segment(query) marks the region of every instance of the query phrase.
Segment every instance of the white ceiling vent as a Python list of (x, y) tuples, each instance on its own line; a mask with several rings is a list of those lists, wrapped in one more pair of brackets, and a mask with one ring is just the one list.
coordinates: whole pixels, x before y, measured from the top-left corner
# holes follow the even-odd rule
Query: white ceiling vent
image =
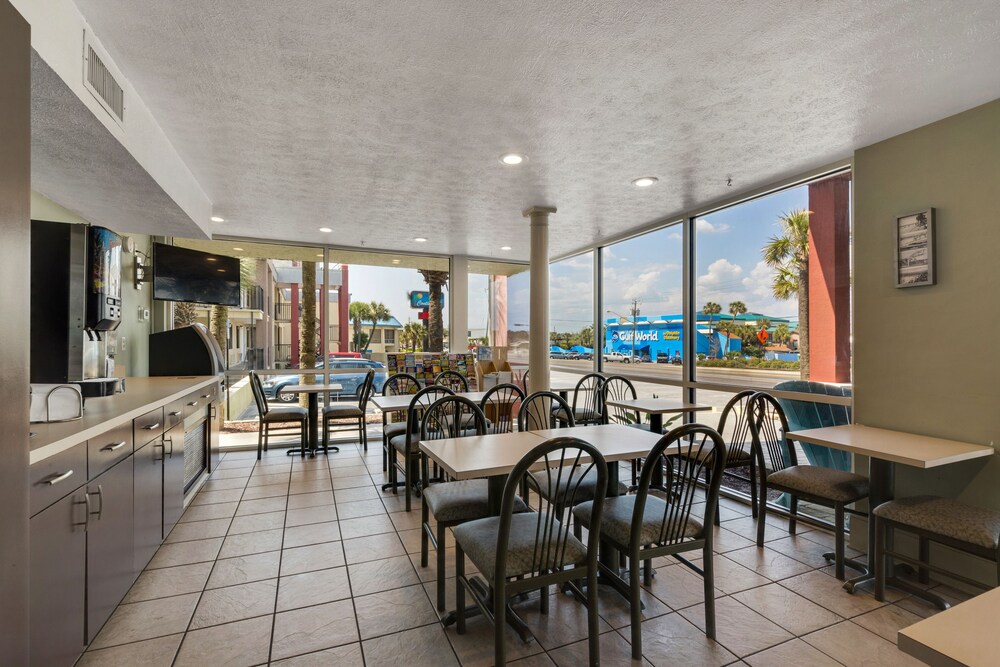
[(89, 32), (84, 33), (84, 85), (92, 93), (102, 106), (115, 120), (119, 125), (123, 125), (124, 119), (124, 91), (118, 80), (120, 75), (104, 51)]

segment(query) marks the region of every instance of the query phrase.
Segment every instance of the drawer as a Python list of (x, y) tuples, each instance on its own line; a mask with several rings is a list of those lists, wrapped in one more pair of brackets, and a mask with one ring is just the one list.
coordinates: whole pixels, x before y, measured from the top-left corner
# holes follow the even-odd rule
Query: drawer
[(134, 444), (136, 448), (140, 447), (161, 435), (164, 429), (164, 412), (162, 407), (147, 413), (133, 420), (134, 438)]
[(92, 479), (123, 459), (133, 452), (133, 440), (132, 423), (126, 423), (106, 433), (89, 440), (87, 444), (88, 472), (88, 478)]
[(87, 482), (87, 443), (80, 443), (72, 448), (29, 466), (29, 514), (33, 516), (75, 490)]
[(201, 394), (208, 393), (204, 391), (200, 391), (189, 395), (183, 401), (183, 417), (186, 418), (196, 413), (204, 413), (206, 408), (211, 401), (201, 398)]
[(187, 415), (186, 408), (186, 404), (190, 401), (186, 398), (182, 398), (167, 404), (164, 408), (164, 430), (168, 430), (175, 425), (182, 422)]
[(217, 382), (205, 387), (204, 387), (194, 394), (196, 398), (204, 403), (210, 403), (218, 399), (220, 392), (219, 382)]

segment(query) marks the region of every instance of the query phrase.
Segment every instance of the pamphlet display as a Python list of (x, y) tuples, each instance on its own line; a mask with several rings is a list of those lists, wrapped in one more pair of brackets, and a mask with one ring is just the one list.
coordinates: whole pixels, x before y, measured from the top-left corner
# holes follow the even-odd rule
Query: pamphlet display
[(387, 357), (387, 366), (389, 373), (407, 373), (413, 375), (424, 385), (433, 383), (438, 374), (447, 370), (458, 372), (470, 382), (470, 389), (474, 389), (476, 379), (474, 374), (475, 362), (474, 355), (470, 353), (443, 354), (439, 353), (389, 353)]

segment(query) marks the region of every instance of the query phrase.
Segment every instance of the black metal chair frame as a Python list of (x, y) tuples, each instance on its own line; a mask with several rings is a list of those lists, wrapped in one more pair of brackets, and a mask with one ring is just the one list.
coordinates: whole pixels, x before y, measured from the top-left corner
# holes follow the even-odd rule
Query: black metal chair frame
[[(415, 376), (405, 373), (397, 373), (389, 377), (383, 385), (382, 396), (397, 395), (404, 393), (397, 390), (401, 381), (405, 381), (407, 388), (405, 393), (410, 394), (415, 394), (420, 388), (420, 382)], [(388, 471), (389, 449), (389, 439), (385, 429), (389, 423), (389, 418), (395, 411), (382, 411), (382, 417), (383, 449), (382, 466), (384, 471)]]
[[(652, 559), (663, 556), (672, 556), (702, 577), (704, 584), (706, 635), (713, 640), (716, 633), (714, 593), (713, 522), (725, 458), (726, 446), (719, 433), (710, 427), (699, 424), (687, 424), (671, 430), (654, 445), (644, 462), (640, 476), (629, 534), (629, 544), (622, 544), (601, 531), (601, 538), (628, 557), (629, 580), (625, 582), (620, 573), (601, 563), (600, 569), (606, 580), (629, 600), (631, 616), (631, 641), (633, 658), (641, 660), (641, 633), (640, 564), (643, 568), (642, 583), (648, 586), (652, 584)], [(672, 474), (671, 492), (660, 526), (660, 534), (666, 537), (661, 543), (643, 544), (641, 539), (645, 508), (654, 471), (668, 447), (677, 447), (679, 452), (666, 454)], [(684, 537), (684, 530), (691, 515), (693, 505), (700, 502), (699, 481), (703, 475), (707, 486), (705, 508), (700, 534), (693, 537)], [(698, 566), (679, 554), (700, 549), (703, 555), (702, 566)], [(590, 525), (597, 523), (591, 518)]]
[(434, 384), (447, 387), (455, 393), (465, 393), (469, 392), (469, 383), (467, 378), (457, 371), (449, 370), (445, 370), (438, 374), (434, 380)]
[[(496, 543), (494, 580), (483, 585), (478, 578), (468, 579), (465, 574), (465, 555), (461, 543), (456, 539), (456, 586), (457, 632), (464, 635), (466, 629), (465, 592), (469, 592), (482, 613), (494, 626), (494, 665), (506, 665), (505, 631), (508, 615), (524, 629), (525, 624), (509, 606), (511, 599), (523, 593), (562, 584), (587, 606), (589, 665), (600, 665), (598, 598), (597, 583), (599, 539), (598, 531), (590, 532), (585, 546), (587, 552), (585, 565), (568, 568), (562, 566), (569, 537), (569, 526), (561, 521), (554, 511), (537, 512), (536, 540), (529, 574), (514, 578), (506, 577), (508, 548), (515, 500), (522, 483), (533, 484), (535, 479), (527, 473), (544, 459), (549, 475), (556, 475), (555, 485), (560, 485), (562, 474), (571, 474), (568, 485), (576, 494), (582, 480), (590, 470), (596, 469), (598, 477), (597, 488), (599, 493), (594, 504), (594, 520), (600, 521), (609, 475), (604, 457), (595, 447), (577, 438), (560, 437), (545, 441), (528, 452), (510, 473), (505, 483)], [(540, 604), (543, 614), (548, 612), (548, 596), (543, 592)], [(553, 544), (539, 544), (538, 536), (554, 537)], [(586, 592), (582, 591), (577, 582), (587, 580)], [(549, 456), (554, 452), (561, 453), (555, 460)]]
[[(556, 393), (548, 391), (540, 391), (528, 395), (522, 401), (518, 416), (518, 430), (522, 431), (547, 429), (551, 427), (552, 415), (557, 409), (570, 416), (566, 423), (570, 427), (576, 426), (569, 403)], [(538, 415), (546, 415), (550, 422), (540, 428), (536, 425), (527, 423), (532, 416), (531, 407), (535, 401), (548, 399), (554, 402), (547, 410), (539, 411)]]
[[(758, 514), (758, 495), (757, 460), (754, 455), (750, 427), (750, 400), (757, 392), (753, 390), (744, 390), (734, 395), (724, 407), (719, 422), (718, 431), (727, 445), (727, 454), (723, 474), (748, 482), (750, 487), (752, 516), (756, 518)], [(746, 465), (745, 458), (737, 458), (740, 453), (745, 453), (749, 459), (749, 478), (729, 471)], [(715, 524), (720, 526), (720, 513), (717, 508), (715, 516)], [(743, 448), (743, 442), (749, 446), (749, 451)], [(726, 431), (732, 431), (731, 437)]]
[[(634, 386), (629, 379), (619, 375), (612, 375), (605, 378), (602, 388), (602, 402), (604, 406), (604, 424), (615, 423), (636, 427), (643, 427), (641, 415), (638, 411), (625, 408), (608, 406), (607, 402), (609, 397), (613, 399), (637, 399), (637, 393)], [(643, 459), (639, 458), (631, 460), (631, 480), (632, 488), (636, 488), (638, 475)], [(614, 387), (620, 387), (617, 391)]]
[(390, 444), (392, 458), (390, 462), (388, 483), (383, 486), (383, 490), (391, 488), (394, 494), (398, 494), (398, 473), (403, 471), (405, 492), (405, 509), (408, 513), (412, 508), (412, 496), (415, 485), (417, 494), (420, 495), (420, 461), (417, 446), (420, 436), (419, 429), (423, 412), (442, 396), (455, 394), (452, 390), (442, 385), (430, 385), (415, 393), (407, 413), (407, 427), (405, 435), (405, 450), (402, 464), (396, 459), (397, 450)]
[(488, 433), (511, 433), (515, 424), (514, 414), (523, 402), (526, 394), (517, 385), (510, 383), (504, 383), (495, 386), (488, 390), (480, 402), (479, 406), (488, 420)]
[[(259, 419), (257, 459), (261, 460), (263, 451), (268, 451), (271, 422), (267, 422), (264, 418), (272, 409), (267, 403), (261, 380), (255, 372), (251, 371), (249, 375), (252, 393), (258, 409)], [(302, 457), (305, 458), (305, 452), (308, 448), (305, 442), (307, 435), (308, 415), (299, 420), (292, 420), (278, 423), (299, 424), (299, 429), (298, 433), (290, 429), (282, 429), (282, 435), (298, 435), (302, 443)]]
[[(424, 413), (421, 423), (421, 440), (434, 440), (461, 437), (469, 430), (475, 430), (478, 435), (487, 435), (487, 420), (482, 410), (475, 403), (464, 397), (458, 396), (446, 396), (434, 402)], [(436, 531), (429, 524), (430, 512), (427, 502), (421, 502), (421, 567), (428, 567), (429, 545), (433, 544), (436, 551), (437, 583), (437, 606), (440, 612), (445, 610), (446, 529), (473, 519), (445, 522), (438, 519)], [(429, 461), (426, 454), (421, 453), (423, 489), (429, 487)], [(450, 414), (440, 417), (441, 413), (451, 410)], [(470, 423), (474, 423), (474, 428), (469, 428)]]
[(339, 451), (338, 447), (329, 445), (329, 437), (331, 433), (336, 433), (357, 430), (360, 442), (367, 453), (368, 446), (366, 416), (367, 405), (374, 391), (374, 382), (375, 370), (369, 370), (358, 389), (358, 407), (363, 415), (359, 417), (340, 417), (328, 415), (324, 409), (323, 416), (323, 448), (326, 453), (330, 448)]
[[(578, 381), (574, 390), (572, 405), (572, 414), (577, 425), (593, 425), (605, 423), (604, 419), (603, 387), (606, 377), (600, 373), (593, 372), (585, 375)], [(582, 411), (578, 414), (578, 405), (582, 394), (587, 394), (585, 400), (587, 404)], [(565, 420), (560, 413), (555, 413), (560, 422)]]

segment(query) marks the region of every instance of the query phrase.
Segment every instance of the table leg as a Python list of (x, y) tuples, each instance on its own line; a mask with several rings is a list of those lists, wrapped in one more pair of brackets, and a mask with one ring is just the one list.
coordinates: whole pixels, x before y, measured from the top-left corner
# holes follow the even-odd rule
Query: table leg
[[(653, 488), (664, 489), (663, 472), (663, 460), (661, 456), (660, 464), (654, 468), (651, 478), (650, 487)], [(662, 433), (663, 427), (663, 414), (654, 413), (650, 415), (650, 432), (658, 435)]]
[(308, 447), (311, 456), (315, 456), (318, 448), (318, 405), (319, 397), (318, 392), (310, 392), (308, 396), (309, 439)]
[(875, 532), (873, 510), (879, 505), (894, 498), (894, 469), (892, 463), (884, 460), (869, 458), (869, 479), (870, 483), (868, 529), (868, 560), (867, 572), (844, 583), (844, 589), (851, 593), (856, 592), (859, 587), (874, 583), (875, 564), (874, 557)]

